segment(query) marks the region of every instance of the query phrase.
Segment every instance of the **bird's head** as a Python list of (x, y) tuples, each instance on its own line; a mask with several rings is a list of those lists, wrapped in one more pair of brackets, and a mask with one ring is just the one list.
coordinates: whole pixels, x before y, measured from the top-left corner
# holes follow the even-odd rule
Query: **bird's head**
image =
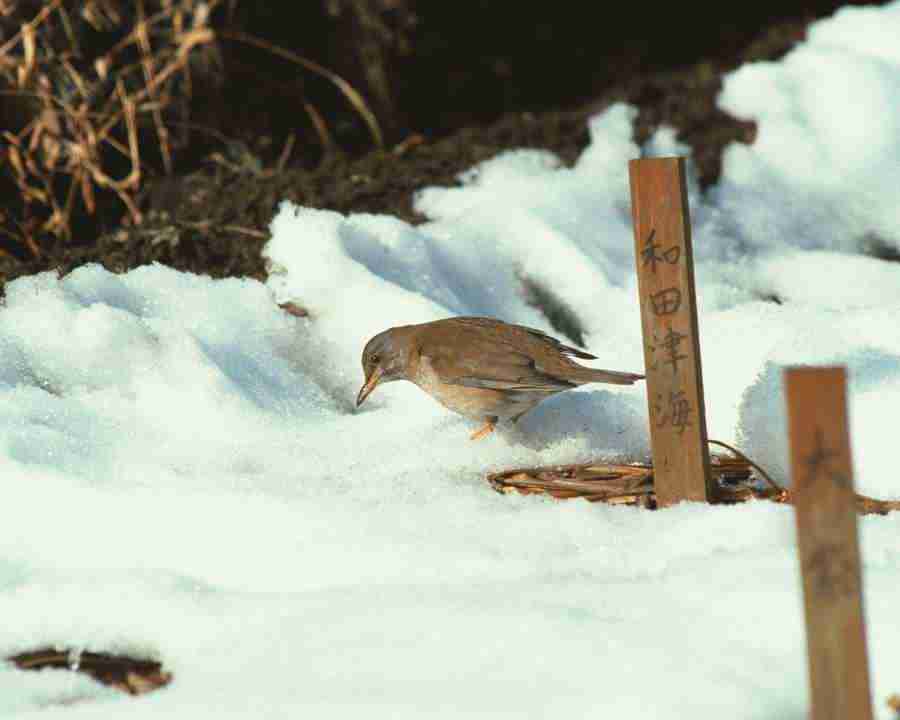
[(408, 349), (405, 335), (401, 332), (402, 328), (392, 328), (373, 337), (366, 345), (362, 354), (362, 364), (365, 381), (357, 397), (356, 404), (358, 408), (378, 385), (396, 380), (407, 379)]

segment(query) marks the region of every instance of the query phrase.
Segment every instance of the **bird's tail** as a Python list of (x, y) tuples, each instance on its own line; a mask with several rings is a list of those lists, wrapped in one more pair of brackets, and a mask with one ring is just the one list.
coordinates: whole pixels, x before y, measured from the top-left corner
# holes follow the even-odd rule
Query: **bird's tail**
[(591, 383), (600, 383), (624, 385), (630, 385), (646, 377), (642, 374), (581, 367), (577, 372), (571, 374), (571, 377), (582, 384)]

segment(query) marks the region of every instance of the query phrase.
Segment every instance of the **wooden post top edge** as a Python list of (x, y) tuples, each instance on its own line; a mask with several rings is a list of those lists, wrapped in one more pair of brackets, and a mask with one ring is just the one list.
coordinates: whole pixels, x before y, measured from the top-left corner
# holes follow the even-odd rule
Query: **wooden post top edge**
[(821, 372), (838, 371), (846, 373), (846, 365), (835, 364), (833, 365), (794, 364), (783, 366), (784, 372), (803, 372), (810, 371)]
[(668, 162), (675, 161), (680, 161), (682, 162), (686, 160), (686, 156), (680, 155), (672, 155), (670, 156), (655, 156), (649, 157), (633, 158), (628, 161), (629, 166), (633, 166), (640, 163), (644, 163), (662, 161)]

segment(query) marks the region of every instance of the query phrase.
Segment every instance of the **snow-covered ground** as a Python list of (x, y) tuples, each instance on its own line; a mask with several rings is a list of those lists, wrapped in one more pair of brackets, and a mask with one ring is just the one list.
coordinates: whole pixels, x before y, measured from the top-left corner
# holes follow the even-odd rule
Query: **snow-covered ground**
[[(416, 204), (432, 221), (415, 228), (386, 216), (350, 216), (283, 205), (272, 223), (269, 287), (250, 280), (214, 281), (155, 266), (116, 276), (89, 265), (60, 280), (50, 273), (10, 283), (0, 318), (0, 656), (49, 644), (162, 659), (176, 679), (164, 690), (134, 700), (68, 671), (29, 674), (0, 667), (0, 717), (365, 718), (804, 718), (808, 706), (800, 590), (791, 509), (763, 503), (736, 507), (681, 506), (658, 512), (495, 494), (484, 481), (486, 472), (521, 465), (647, 455), (645, 390), (592, 386), (553, 397), (512, 428), (472, 444), (472, 426), (405, 382), (382, 387), (355, 413), (364, 340), (388, 326), (461, 314), (482, 314), (552, 330), (522, 293), (522, 277), (553, 295), (580, 320), (596, 366), (640, 372), (642, 364), (626, 161), (641, 154), (687, 153), (663, 130), (643, 149), (631, 143), (630, 109), (619, 105), (592, 120), (592, 143), (571, 170), (543, 152), (517, 150), (472, 169), (463, 188), (423, 188)], [(733, 442), (786, 482), (781, 366), (788, 363), (842, 363), (848, 366), (857, 489), (881, 498), (900, 498), (893, 447), (900, 396), (900, 265), (871, 257), (873, 244), (900, 251), (900, 1), (879, 9), (849, 9), (812, 27), (808, 40), (780, 62), (743, 67), (726, 79), (721, 107), (760, 122), (756, 143), (727, 150), (721, 183), (703, 196), (691, 190), (709, 436)], [(900, 689), (900, 515), (860, 519), (874, 699), (880, 718), (890, 717), (884, 699)], [(288, 299), (307, 307), (311, 319), (292, 318), (274, 304)]]

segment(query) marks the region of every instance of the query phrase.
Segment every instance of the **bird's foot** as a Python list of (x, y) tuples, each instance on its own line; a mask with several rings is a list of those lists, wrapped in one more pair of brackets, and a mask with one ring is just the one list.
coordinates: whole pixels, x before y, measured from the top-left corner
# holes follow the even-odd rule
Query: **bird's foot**
[(488, 435), (494, 431), (497, 423), (497, 417), (487, 418), (485, 425), (472, 434), (470, 440), (478, 440)]

